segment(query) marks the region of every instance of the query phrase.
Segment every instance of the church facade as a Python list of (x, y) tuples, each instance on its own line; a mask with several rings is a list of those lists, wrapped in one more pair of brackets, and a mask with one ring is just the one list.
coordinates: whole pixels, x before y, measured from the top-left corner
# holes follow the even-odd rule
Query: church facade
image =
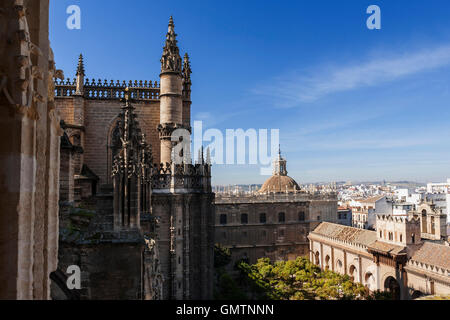
[(251, 263), (256, 263), (259, 258), (267, 257), (274, 261), (295, 259), (299, 256), (308, 256), (309, 246), (308, 234), (323, 221), (337, 222), (337, 199), (336, 194), (316, 194), (307, 192), (301, 189), (295, 180), (287, 175), (287, 161), (282, 157), (280, 152), (273, 164), (273, 174), (263, 185), (259, 191), (249, 195), (233, 195), (221, 194), (216, 196), (215, 205), (216, 209), (215, 226), (215, 234), (216, 242), (229, 249), (232, 256), (231, 267), (237, 261), (242, 259), (247, 260)]
[[(55, 104), (61, 116), (64, 133), (61, 145), (61, 189), (59, 270), (63, 270), (70, 265), (79, 265), (82, 272), (82, 287), (79, 297), (87, 299), (207, 299), (212, 297), (214, 231), (214, 195), (211, 189), (211, 165), (205, 161), (202, 149), (198, 162), (192, 165), (189, 147), (182, 149), (179, 162), (175, 161), (175, 147), (181, 140), (174, 141), (173, 134), (176, 130), (184, 130), (190, 137), (191, 69), (188, 55), (180, 56), (174, 24), (171, 16), (161, 61), (160, 81), (138, 81), (130, 82), (91, 80), (86, 78), (83, 58), (80, 54), (75, 79), (55, 82)], [(62, 296), (55, 287), (55, 298)]]

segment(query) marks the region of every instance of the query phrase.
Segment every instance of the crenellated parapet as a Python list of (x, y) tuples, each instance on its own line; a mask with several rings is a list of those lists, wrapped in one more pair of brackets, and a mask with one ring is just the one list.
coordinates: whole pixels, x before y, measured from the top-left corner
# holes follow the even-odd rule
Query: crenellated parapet
[(420, 219), (416, 218), (418, 217), (410, 216), (403, 216), (383, 215), (377, 215), (376, 220), (377, 218), (377, 221), (389, 222), (399, 224), (404, 224), (409, 223), (416, 224), (420, 225)]
[[(110, 100), (119, 100), (124, 98), (125, 94), (125, 90), (128, 86), (132, 100), (138, 101), (159, 100), (160, 92), (160, 84), (156, 81), (139, 80), (129, 81), (110, 80), (92, 79), (85, 79), (85, 80), (81, 94), (85, 99)], [(63, 80), (55, 80), (55, 97), (69, 97), (77, 95), (77, 80), (75, 77), (73, 80), (69, 79)]]

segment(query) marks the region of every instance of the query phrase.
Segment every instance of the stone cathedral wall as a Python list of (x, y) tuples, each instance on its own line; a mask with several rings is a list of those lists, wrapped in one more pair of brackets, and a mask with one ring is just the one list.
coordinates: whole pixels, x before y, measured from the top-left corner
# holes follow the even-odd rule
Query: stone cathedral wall
[[(69, 125), (82, 123), (84, 127), (82, 146), (84, 150), (83, 157), (83, 161), (100, 179), (100, 185), (103, 184), (111, 183), (110, 170), (112, 165), (111, 160), (111, 154), (108, 146), (110, 143), (110, 136), (123, 104), (118, 100), (91, 100), (82, 98), (66, 97), (56, 97), (56, 103), (57, 109), (60, 113), (61, 118)], [(160, 106), (158, 100), (153, 101), (137, 102), (133, 104), (140, 127), (146, 136), (146, 141), (152, 145), (153, 158), (156, 163), (159, 161), (160, 143), (157, 127), (160, 121)], [(75, 99), (80, 99), (84, 105), (84, 115), (83, 119), (77, 119), (74, 105)]]
[[(325, 199), (317, 200), (311, 200), (306, 197), (300, 200), (294, 198), (281, 202), (257, 199), (250, 200), (245, 198), (237, 199), (217, 198), (215, 205), (216, 209), (215, 218), (215, 242), (231, 249), (232, 259), (231, 266), (237, 261), (244, 258), (248, 259), (250, 263), (256, 263), (259, 258), (268, 257), (273, 260), (285, 260), (294, 259), (299, 256), (307, 256), (309, 251), (309, 241), (306, 236), (322, 221), (335, 221), (337, 209), (337, 199), (329, 200)], [(244, 224), (241, 220), (241, 214), (248, 214), (248, 222)], [(220, 220), (222, 215), (226, 215), (227, 223), (223, 225)], [(284, 213), (285, 221), (279, 221), (279, 213)], [(260, 214), (265, 214), (266, 218), (265, 222), (260, 221)], [(300, 220), (300, 213), (304, 214)]]
[(1, 0), (0, 5), (0, 136), (5, 138), (0, 140), (0, 262), (0, 299), (48, 299), (50, 291), (50, 273), (56, 270), (57, 264), (58, 236), (59, 150), (61, 131), (58, 117), (54, 109), (53, 79), (57, 73), (49, 40), (49, 0)]

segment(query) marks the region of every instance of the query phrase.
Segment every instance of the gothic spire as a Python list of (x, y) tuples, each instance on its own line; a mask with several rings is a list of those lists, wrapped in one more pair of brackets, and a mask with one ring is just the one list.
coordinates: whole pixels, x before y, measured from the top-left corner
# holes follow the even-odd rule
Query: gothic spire
[(163, 49), (163, 54), (161, 60), (162, 72), (180, 72), (181, 74), (182, 63), (176, 39), (177, 35), (174, 30), (175, 26), (174, 25), (173, 18), (171, 15), (168, 27), (168, 32), (166, 36), (166, 40), (165, 45)]
[(80, 76), (85, 76), (85, 72), (83, 58), (82, 54), (80, 54), (78, 62), (77, 70), (76, 75), (78, 76), (82, 75)]
[(209, 146), (207, 149), (206, 160), (206, 164), (211, 165), (211, 154)]
[(191, 74), (192, 72), (189, 57), (188, 53), (185, 53), (184, 57), (183, 68), (183, 72), (182, 70), (184, 81), (185, 79), (185, 83), (191, 83)]

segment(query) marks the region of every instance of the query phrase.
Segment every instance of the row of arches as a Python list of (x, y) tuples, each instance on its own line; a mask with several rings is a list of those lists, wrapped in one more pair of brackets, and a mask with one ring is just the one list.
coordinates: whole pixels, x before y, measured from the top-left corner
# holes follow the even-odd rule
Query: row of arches
[[(357, 265), (352, 263), (348, 266), (347, 273), (345, 269), (344, 264), (340, 259), (336, 259), (334, 266), (334, 271), (341, 274), (348, 274), (353, 281), (362, 283), (365, 286), (371, 291), (377, 290), (377, 282), (376, 277), (374, 271), (369, 269), (362, 273), (362, 279), (360, 279), (360, 273)], [(388, 276), (383, 283), (383, 290), (391, 293), (394, 300), (400, 300), (401, 296), (401, 287), (398, 281), (393, 276)], [(329, 255), (325, 255), (323, 269), (328, 270), (332, 270), (331, 263), (331, 258)], [(314, 254), (314, 262), (317, 266), (321, 267), (320, 252), (316, 251)], [(422, 294), (418, 291), (412, 295), (419, 296)]]

